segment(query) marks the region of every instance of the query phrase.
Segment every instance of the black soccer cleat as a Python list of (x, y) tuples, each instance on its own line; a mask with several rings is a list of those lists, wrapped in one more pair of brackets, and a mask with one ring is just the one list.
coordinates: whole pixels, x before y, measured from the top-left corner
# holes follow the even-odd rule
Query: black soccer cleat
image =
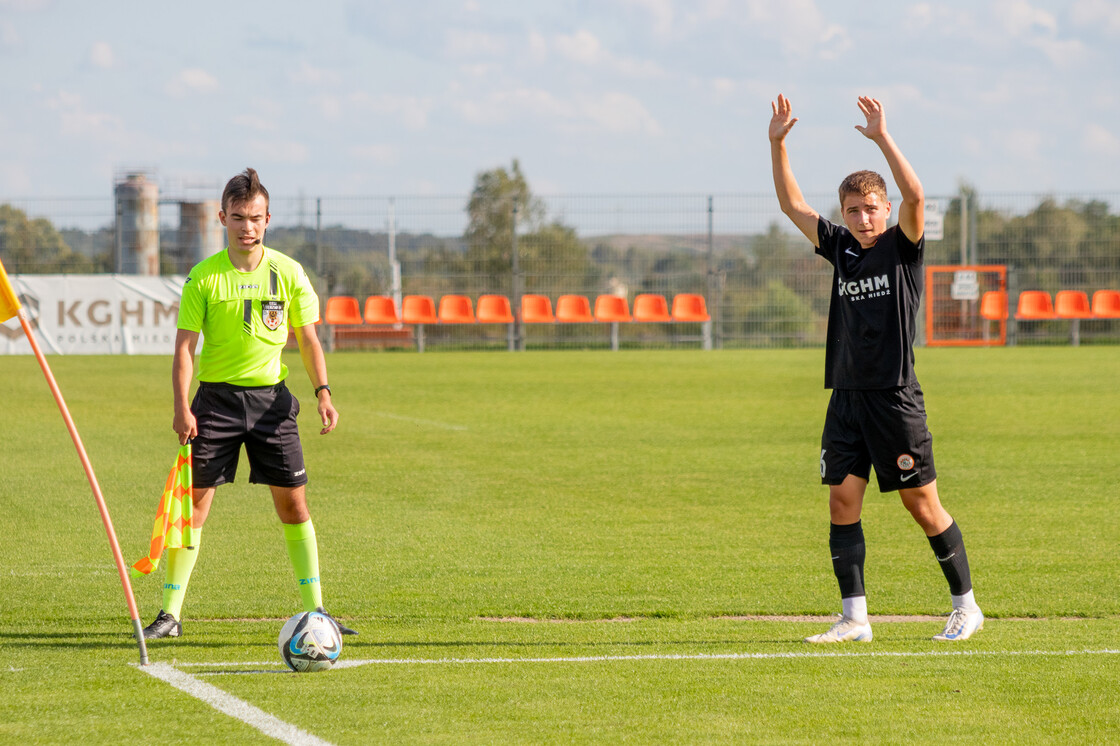
[(143, 636), (145, 640), (159, 639), (169, 637), (177, 637), (181, 636), (182, 630), (181, 624), (173, 616), (161, 609), (159, 614), (154, 621), (143, 630)]
[(349, 628), (341, 624), (320, 606), (315, 611), (324, 615), (335, 625), (341, 635), (358, 635), (359, 633), (355, 630)]

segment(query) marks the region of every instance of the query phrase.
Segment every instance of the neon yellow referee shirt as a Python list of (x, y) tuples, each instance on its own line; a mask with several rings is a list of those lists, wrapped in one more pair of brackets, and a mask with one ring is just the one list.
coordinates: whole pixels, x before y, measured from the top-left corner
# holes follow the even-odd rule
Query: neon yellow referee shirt
[(204, 260), (192, 268), (184, 285), (179, 310), (177, 328), (203, 334), (203, 345), (199, 360), (199, 381), (223, 382), (241, 386), (270, 386), (287, 378), (288, 368), (281, 361), (281, 353), (288, 338), (289, 329), (315, 323), (319, 317), (318, 298), (302, 266), (292, 258), (263, 246), (264, 254), (257, 268), (249, 273), (235, 269), (226, 249)]

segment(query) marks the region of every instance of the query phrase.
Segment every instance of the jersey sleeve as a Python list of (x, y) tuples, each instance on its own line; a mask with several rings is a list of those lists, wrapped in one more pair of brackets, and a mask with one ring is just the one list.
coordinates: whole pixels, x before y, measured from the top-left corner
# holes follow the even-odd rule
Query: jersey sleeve
[(294, 329), (316, 323), (319, 319), (319, 299), (305, 271), (300, 267), (297, 272), (295, 286), (290, 307), (289, 325)]
[(915, 243), (911, 241), (900, 228), (897, 231), (897, 239), (899, 254), (900, 258), (905, 262), (911, 264), (917, 264), (922, 262), (924, 257), (925, 236), (924, 235)]
[(825, 219), (823, 216), (818, 216), (818, 245), (814, 252), (827, 260), (835, 266), (837, 250), (836, 248), (840, 233), (840, 227)]
[(205, 301), (201, 284), (197, 281), (188, 276), (184, 284), (180, 300), (177, 324), (177, 329), (200, 333), (205, 316)]

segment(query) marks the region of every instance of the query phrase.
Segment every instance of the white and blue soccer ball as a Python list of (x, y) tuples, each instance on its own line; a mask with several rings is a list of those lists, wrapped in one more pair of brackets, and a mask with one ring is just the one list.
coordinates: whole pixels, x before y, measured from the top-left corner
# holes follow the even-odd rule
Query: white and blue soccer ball
[(293, 616), (283, 625), (278, 638), (278, 646), (282, 660), (292, 670), (298, 672), (312, 672), (326, 670), (332, 667), (339, 657), (342, 649), (342, 639), (338, 628), (332, 619), (317, 611), (299, 613)]

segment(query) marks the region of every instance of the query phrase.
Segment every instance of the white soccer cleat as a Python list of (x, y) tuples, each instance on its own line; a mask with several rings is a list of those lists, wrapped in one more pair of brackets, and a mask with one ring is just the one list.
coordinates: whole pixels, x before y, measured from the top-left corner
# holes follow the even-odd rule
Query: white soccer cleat
[(942, 633), (935, 635), (932, 639), (940, 641), (950, 641), (965, 640), (969, 638), (976, 632), (983, 628), (984, 615), (978, 607), (968, 608), (958, 607), (953, 609)]
[(859, 622), (842, 616), (828, 631), (805, 638), (806, 642), (815, 644), (822, 643), (833, 643), (853, 641), (870, 642), (873, 638), (871, 626), (869, 621)]

